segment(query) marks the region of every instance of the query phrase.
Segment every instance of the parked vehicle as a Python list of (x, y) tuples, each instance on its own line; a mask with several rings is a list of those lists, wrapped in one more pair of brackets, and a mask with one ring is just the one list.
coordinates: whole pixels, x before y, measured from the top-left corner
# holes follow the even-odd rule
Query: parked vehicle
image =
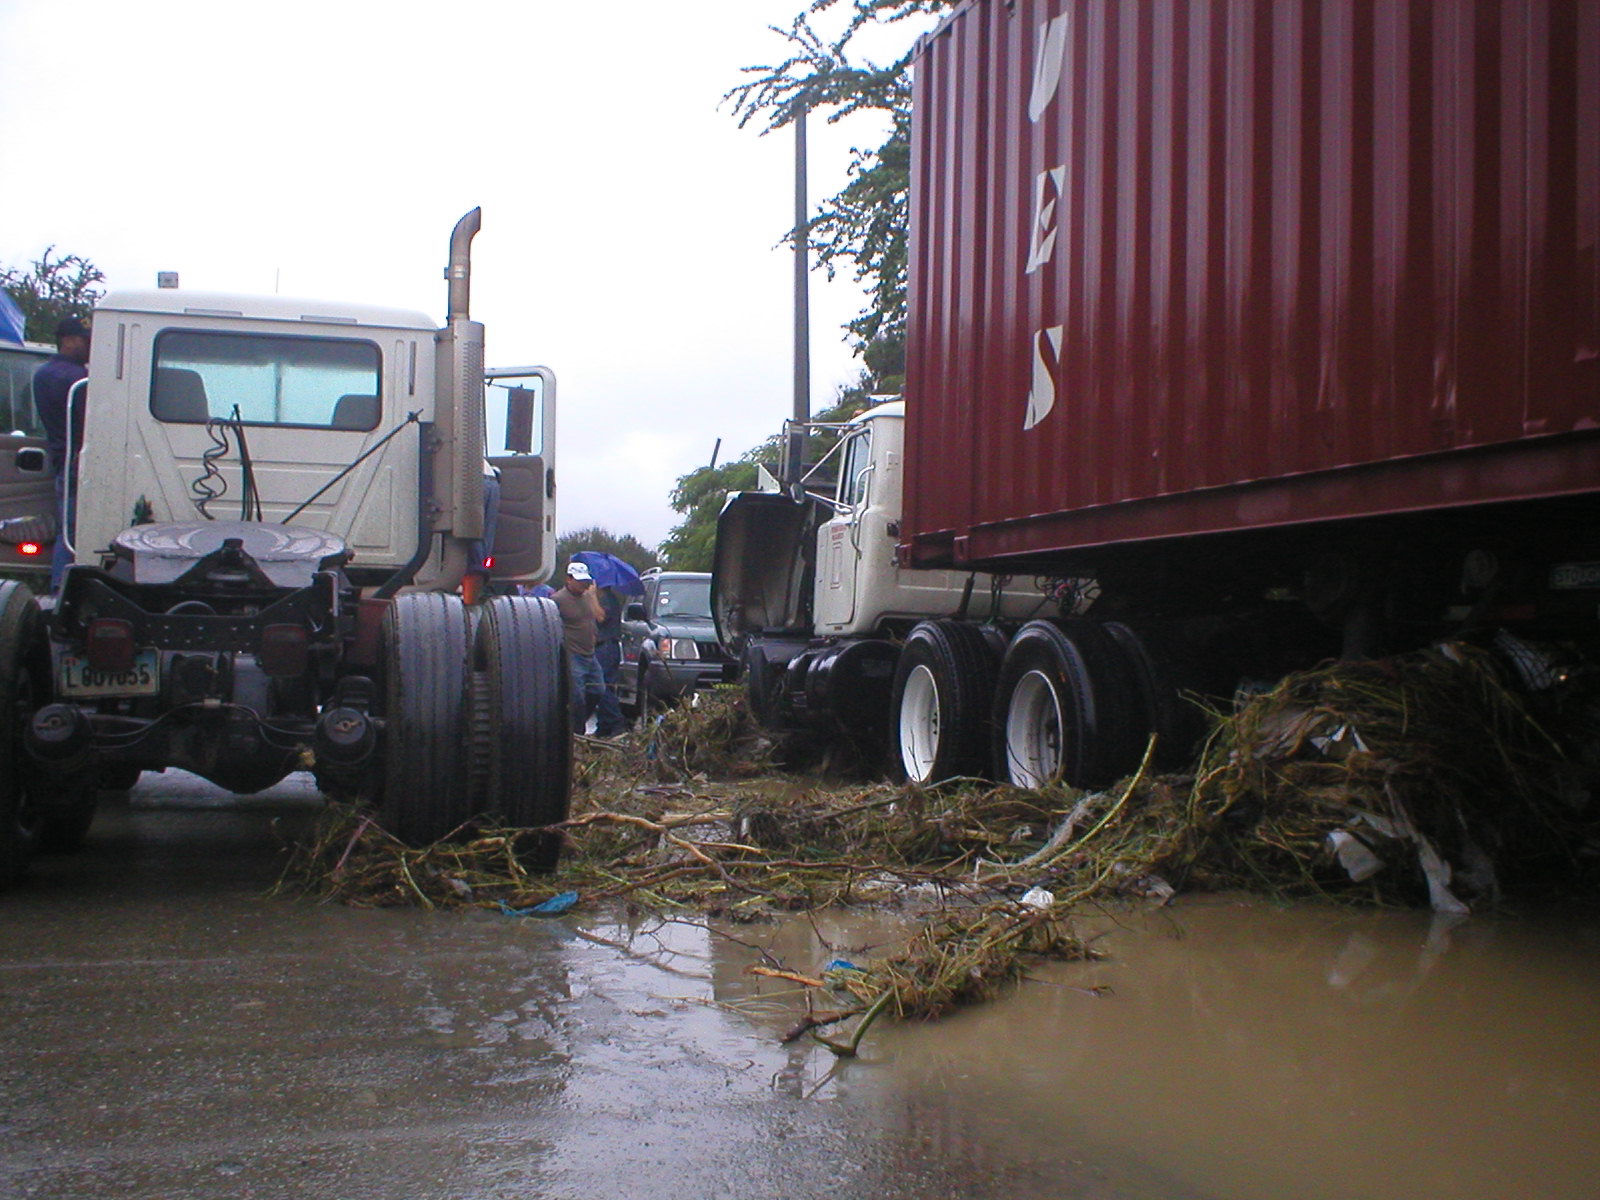
[[(15, 580), (0, 587), (0, 885), (16, 877), (35, 844), (70, 850), (85, 837), (101, 782), (145, 769), (186, 768), (233, 792), (254, 792), (308, 766), (324, 789), (374, 801), (384, 826), (408, 843), (429, 843), (484, 812), (521, 827), (556, 824), (567, 812), (571, 747), (566, 664), (559, 613), (549, 600), (502, 595), (471, 615), (457, 590), (484, 529), (484, 327), (469, 317), (470, 245), (480, 223), (477, 209), (459, 221), (450, 240), (448, 318), (442, 329), (424, 314), (362, 305), (164, 290), (111, 292), (94, 309), (88, 404), (79, 471), (75, 558), (58, 595), (43, 605)], [(502, 482), (497, 564), (531, 583), (550, 574), (554, 376), (533, 366), (488, 373), (538, 383), (508, 400), (508, 455), (494, 457)], [(531, 850), (536, 866), (553, 866), (561, 843), (553, 833)]]
[(915, 65), (907, 395), (839, 429), (832, 488), (807, 478), (731, 498), (719, 521), (713, 606), (721, 639), (744, 657), (751, 702), (768, 722), (848, 733), (888, 747), (898, 770), (919, 782), (980, 772), (1028, 786), (1052, 779), (1096, 787), (1135, 767), (1152, 733), (1169, 759), (1185, 758), (1196, 725), (1186, 692), (1217, 694), (1334, 656), (1369, 657), (1454, 635), (1596, 649), (1600, 599), (1600, 87), (1600, 2), (1589, 0), (1224, 3), (1149, 6), (972, 0), (920, 44)]
[(53, 482), (44, 433), (32, 401), (32, 376), (52, 356), (51, 348), (39, 345), (0, 342), (0, 576), (28, 580), (40, 588), (48, 579), (56, 525)]
[(643, 573), (644, 597), (625, 606), (621, 662), (617, 686), (619, 700), (625, 712), (636, 714), (647, 707), (670, 704), (700, 689), (736, 679), (737, 659), (722, 649), (711, 617), (710, 573), (670, 572), (654, 569)]

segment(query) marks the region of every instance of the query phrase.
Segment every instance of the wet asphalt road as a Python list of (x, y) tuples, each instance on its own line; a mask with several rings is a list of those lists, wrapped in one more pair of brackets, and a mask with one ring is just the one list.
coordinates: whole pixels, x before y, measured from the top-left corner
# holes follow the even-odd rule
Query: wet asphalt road
[(815, 975), (834, 954), (869, 955), (894, 933), (883, 915), (830, 914), (716, 932), (691, 924), (641, 927), (583, 905), (558, 921), (329, 906), (265, 895), (282, 866), (282, 844), (321, 804), (304, 779), (239, 802), (192, 778), (146, 775), (130, 802), (100, 815), (82, 854), (39, 861), (30, 882), (0, 899), (0, 1199), (408, 1200), (789, 1198), (1090, 1200), (1590, 1200), (1598, 1177), (1600, 922), (1592, 915), (1469, 919), (1200, 897), (1155, 912), (1099, 914), (1103, 962), (1043, 965), (1005, 999), (935, 1022), (875, 1026), (860, 1059), (839, 1064), (817, 1046), (779, 1044), (796, 1002), (746, 972), (761, 945), (788, 967)]
[(513, 921), (496, 915), (357, 910), (263, 897), (282, 864), (278, 841), (317, 810), (308, 782), (293, 779), (265, 797), (232, 802), (197, 779), (146, 775), (128, 805), (101, 812), (83, 853), (38, 861), (30, 881), (0, 901), (0, 1197), (271, 1198), (707, 1197), (1140, 1195), (1105, 1170), (1062, 1161), (1053, 1147), (1032, 1163), (992, 1155), (942, 1118), (930, 1134), (899, 1104), (842, 1086), (825, 1052), (778, 1044), (784, 1014), (765, 1022), (707, 1004), (718, 979), (739, 980), (750, 952), (690, 931), (647, 939), (648, 955), (577, 939), (566, 921)]

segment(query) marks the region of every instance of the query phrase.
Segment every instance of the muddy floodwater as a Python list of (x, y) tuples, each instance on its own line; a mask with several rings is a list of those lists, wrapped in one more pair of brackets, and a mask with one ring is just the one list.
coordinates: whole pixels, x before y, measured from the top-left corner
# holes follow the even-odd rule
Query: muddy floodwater
[(1046, 967), (1000, 1001), (936, 1023), (874, 1026), (857, 1061), (779, 1039), (800, 1010), (792, 985), (747, 973), (762, 955), (800, 973), (867, 956), (895, 934), (893, 918), (853, 916), (714, 929), (580, 909), (560, 920), (330, 907), (263, 897), (281, 862), (277, 846), (316, 810), (304, 780), (238, 805), (189, 778), (146, 776), (129, 805), (101, 815), (83, 854), (40, 862), (32, 882), (0, 900), (0, 1197), (467, 1199), (483, 1198), (940, 1197), (1273, 1200), (1513, 1200), (1600, 1195), (1600, 921), (1567, 913), (1442, 923), (1428, 916), (1203, 898), (1151, 913), (1085, 917), (1105, 959)]

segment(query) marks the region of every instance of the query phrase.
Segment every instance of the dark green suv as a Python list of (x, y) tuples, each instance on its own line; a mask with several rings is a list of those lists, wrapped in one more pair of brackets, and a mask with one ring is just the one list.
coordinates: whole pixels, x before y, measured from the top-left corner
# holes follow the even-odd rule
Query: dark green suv
[(626, 605), (621, 642), (622, 660), (617, 679), (618, 698), (624, 710), (633, 715), (648, 706), (662, 706), (685, 697), (696, 690), (736, 678), (738, 663), (720, 647), (712, 620), (710, 598), (710, 573), (650, 571), (643, 573), (644, 597)]

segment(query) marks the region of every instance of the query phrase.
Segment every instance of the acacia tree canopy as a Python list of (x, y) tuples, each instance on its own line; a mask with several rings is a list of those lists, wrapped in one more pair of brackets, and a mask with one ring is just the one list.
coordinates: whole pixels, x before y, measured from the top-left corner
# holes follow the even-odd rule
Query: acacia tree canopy
[(49, 342), (54, 340), (55, 326), (61, 318), (72, 316), (87, 320), (95, 303), (104, 293), (104, 275), (89, 259), (73, 254), (57, 256), (51, 244), (26, 270), (0, 266), (0, 285), (15, 301), (25, 317), (25, 338), (30, 341)]
[[(765, 134), (792, 125), (800, 106), (835, 123), (865, 111), (888, 117), (890, 133), (875, 149), (854, 149), (845, 188), (823, 202), (803, 229), (789, 231), (788, 237), (803, 236), (828, 275), (848, 264), (868, 292), (868, 306), (844, 328), (854, 337), (865, 368), (855, 385), (842, 389), (835, 407), (817, 416), (818, 421), (845, 421), (869, 405), (874, 395), (899, 392), (903, 386), (910, 144), (910, 60), (915, 36), (931, 26), (928, 18), (954, 6), (952, 0), (812, 0), (788, 28), (772, 27), (785, 42), (788, 56), (777, 62), (744, 68), (745, 81), (725, 94), (741, 127), (756, 124)], [(675, 570), (710, 570), (716, 522), (726, 492), (752, 487), (757, 462), (778, 463), (783, 456), (781, 433), (721, 468), (701, 468), (678, 479), (671, 506), (685, 517), (662, 544), (661, 552)], [(908, 22), (902, 51), (883, 66), (855, 56), (853, 42), (865, 28)], [(841, 31), (829, 41), (816, 28), (820, 17), (845, 16)]]

